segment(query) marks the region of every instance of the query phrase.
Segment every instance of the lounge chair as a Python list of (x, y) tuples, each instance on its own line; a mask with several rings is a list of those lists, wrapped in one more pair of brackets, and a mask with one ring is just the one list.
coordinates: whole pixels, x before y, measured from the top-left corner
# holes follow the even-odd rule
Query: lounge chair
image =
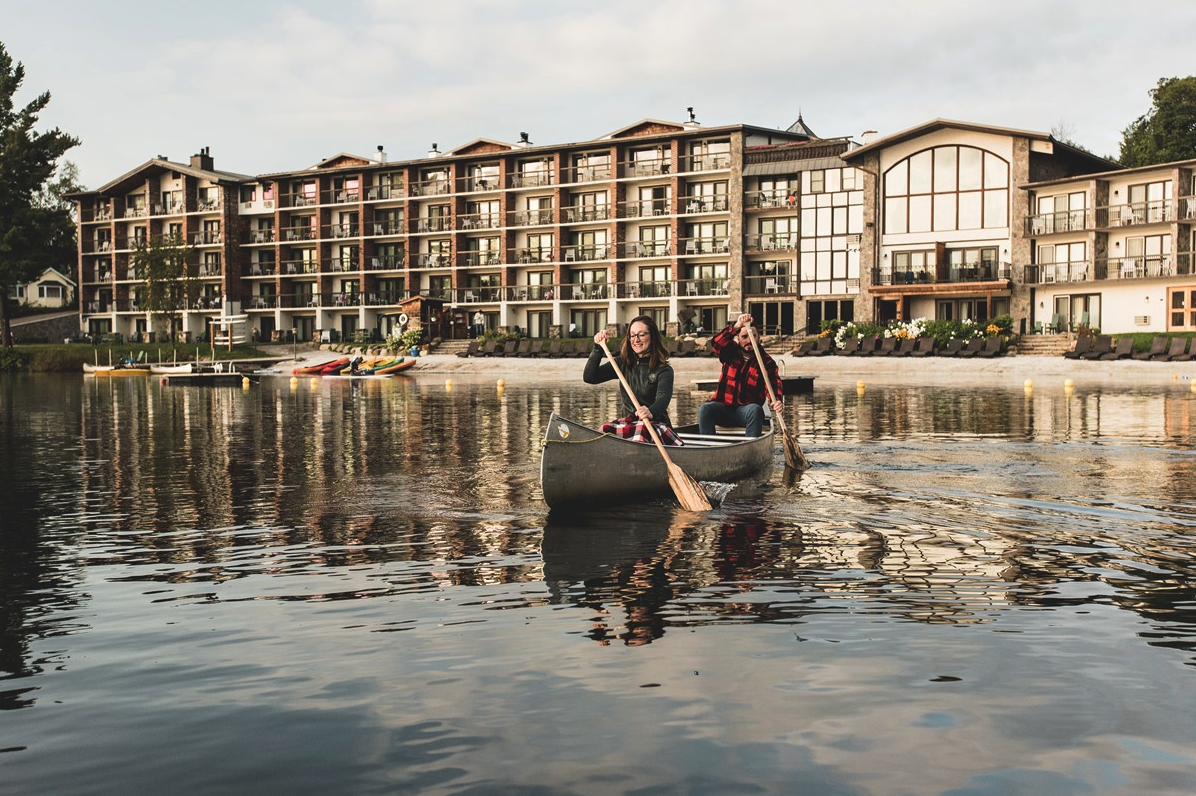
[(696, 342), (690, 338), (682, 341), (680, 354), (679, 355), (683, 357), (691, 357), (696, 356), (697, 352)]
[(804, 340), (797, 347), (790, 352), (790, 355), (796, 357), (808, 356), (816, 348), (817, 342), (816, 340)]
[(889, 355), (897, 357), (907, 357), (913, 355), (917, 344), (917, 340), (911, 337), (898, 339), (896, 347)]
[(456, 355), (462, 358), (479, 355), (480, 351), (480, 344), (478, 340), (471, 340), (468, 345), (467, 349), (464, 351), (458, 351)]
[(530, 349), (531, 343), (529, 339), (525, 338), (508, 347), (508, 349), (504, 355), (509, 356), (522, 357), (527, 356)]
[(879, 343), (875, 337), (867, 337), (859, 341), (859, 345), (856, 351), (850, 354), (854, 356), (869, 356), (878, 349)]
[(933, 337), (924, 336), (916, 339), (915, 344), (910, 353), (911, 356), (919, 357), (932, 356), (935, 352), (935, 341)]
[(958, 357), (963, 345), (963, 341), (956, 339), (951, 339), (943, 349), (937, 352), (937, 356), (950, 357)]
[[(587, 358), (590, 354), (594, 346), (592, 339), (579, 339), (574, 341), (574, 346), (571, 356), (574, 358)], [(618, 347), (612, 347), (612, 352), (618, 351)]]
[(562, 340), (559, 338), (555, 338), (550, 341), (547, 350), (544, 355), (551, 358), (556, 358), (561, 356)]
[(985, 344), (984, 338), (973, 338), (968, 340), (958, 352), (958, 356), (964, 358), (972, 358), (977, 356)]
[(1169, 338), (1165, 336), (1155, 336), (1152, 341), (1152, 345), (1148, 351), (1133, 354), (1132, 358), (1136, 360), (1149, 360), (1158, 355), (1162, 355), (1166, 352), (1169, 342)]
[(479, 355), (487, 357), (494, 356), (497, 350), (498, 344), (496, 340), (491, 339), (486, 341)]
[(681, 342), (679, 338), (674, 338), (666, 344), (666, 351), (670, 358), (678, 356), (681, 356)]
[(835, 353), (834, 337), (828, 335), (827, 337), (819, 338), (815, 348), (811, 355), (814, 356), (825, 356)]
[(1000, 337), (995, 336), (985, 339), (983, 347), (974, 355), (983, 358), (992, 358), (1001, 354), (1003, 341)]
[(1082, 359), (1093, 360), (1099, 360), (1105, 355), (1111, 353), (1113, 349), (1113, 344), (1112, 335), (1097, 335), (1094, 345), (1082, 355)]
[(898, 343), (898, 338), (892, 337), (887, 337), (879, 342), (869, 354), (873, 356), (891, 356), (895, 350)]
[[(1196, 344), (1193, 344), (1192, 349), (1186, 353), (1182, 353), (1172, 356), (1169, 361), (1182, 362), (1191, 361), (1196, 358)], [(1176, 338), (1179, 339), (1186, 339), (1184, 338)]]
[(1176, 358), (1184, 355), (1188, 344), (1188, 338), (1184, 337), (1175, 337), (1170, 339), (1170, 344), (1166, 353), (1150, 357), (1152, 361), (1178, 361)]
[(1117, 339), (1115, 349), (1100, 356), (1100, 360), (1116, 360), (1127, 359), (1132, 356), (1133, 337), (1128, 335), (1123, 335)]
[(1072, 350), (1064, 352), (1063, 357), (1071, 359), (1080, 359), (1089, 351), (1092, 345), (1092, 336), (1085, 334), (1077, 337), (1074, 348)]
[(843, 347), (836, 351), (836, 355), (848, 356), (853, 355), (859, 350), (860, 342), (858, 338), (852, 337), (847, 337), (844, 341)]

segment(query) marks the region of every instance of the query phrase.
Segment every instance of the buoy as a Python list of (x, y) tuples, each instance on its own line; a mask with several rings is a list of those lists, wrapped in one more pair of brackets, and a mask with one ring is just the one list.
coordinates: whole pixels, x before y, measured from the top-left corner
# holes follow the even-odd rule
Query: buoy
[(1172, 377), (1172, 381), (1177, 381), (1178, 379), (1178, 374), (1173, 373), (1171, 379)]
[(856, 386), (858, 390), (862, 390), (866, 389), (866, 385), (864, 380), (858, 380)]
[(451, 391), (453, 386), (453, 383), (451, 379), (447, 379), (445, 383), (445, 387), (446, 391)]
[(505, 387), (505, 380), (501, 378), (497, 381), (497, 385), (500, 389), (501, 388)]
[(1029, 390), (1033, 388), (1033, 383), (1031, 379), (1026, 379), (1023, 385), (1025, 389)]
[(1193, 381), (1190, 386), (1190, 388), (1191, 392), (1196, 393), (1196, 381)]
[(310, 379), (310, 389), (314, 390), (318, 389), (318, 378), (314, 377)]
[(241, 384), (243, 388), (247, 389), (250, 385), (250, 381), (247, 377), (243, 377)]
[(1073, 379), (1067, 378), (1064, 383), (1065, 390), (1070, 391), (1074, 389), (1074, 384)]

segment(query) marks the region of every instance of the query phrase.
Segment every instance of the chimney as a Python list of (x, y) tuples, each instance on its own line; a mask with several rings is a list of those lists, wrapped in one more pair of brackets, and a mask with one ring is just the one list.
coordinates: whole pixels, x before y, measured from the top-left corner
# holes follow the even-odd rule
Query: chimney
[(869, 145), (877, 139), (878, 135), (877, 131), (873, 130), (866, 130), (861, 135), (861, 140), (863, 145)]
[(190, 164), (192, 168), (210, 171), (214, 170), (214, 162), (209, 153), (209, 147), (203, 147), (198, 154), (195, 154), (190, 157)]
[(520, 132), (520, 140), (515, 145), (516, 147), (521, 148), (526, 148), (532, 145), (529, 139), (529, 134), (526, 132)]
[(683, 124), (684, 129), (696, 129), (700, 127), (700, 125), (696, 120), (696, 119), (693, 107), (688, 107), (687, 110), (689, 117), (688, 121)]
[(383, 164), (387, 162), (387, 154), (384, 150), (384, 145), (378, 145), (377, 148), (376, 161)]
[(428, 151), (427, 156), (430, 158), (436, 158), (442, 155), (438, 148), (438, 144), (435, 142), (433, 142), (430, 150)]

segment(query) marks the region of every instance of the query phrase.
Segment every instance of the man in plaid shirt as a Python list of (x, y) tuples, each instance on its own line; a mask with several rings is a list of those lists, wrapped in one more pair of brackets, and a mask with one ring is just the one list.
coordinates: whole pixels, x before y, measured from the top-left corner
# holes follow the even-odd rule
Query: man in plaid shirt
[[(714, 435), (716, 426), (745, 427), (745, 437), (757, 437), (761, 435), (764, 416), (763, 406), (768, 398), (766, 387), (752, 348), (751, 338), (752, 316), (746, 313), (738, 316), (734, 323), (716, 335), (711, 342), (712, 349), (724, 365), (713, 398), (699, 407), (698, 420), (701, 435)], [(776, 363), (762, 347), (760, 351), (767, 375), (778, 398), (770, 405), (774, 413), (783, 412), (782, 387)]]

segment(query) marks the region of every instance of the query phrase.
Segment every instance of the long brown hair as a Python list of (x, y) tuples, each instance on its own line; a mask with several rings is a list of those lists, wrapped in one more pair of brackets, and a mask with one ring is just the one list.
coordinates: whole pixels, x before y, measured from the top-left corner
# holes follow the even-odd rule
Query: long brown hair
[(631, 326), (638, 322), (646, 326), (650, 335), (650, 346), (648, 350), (648, 360), (649, 370), (654, 371), (669, 362), (669, 356), (662, 335), (654, 319), (650, 316), (640, 315), (630, 321), (627, 328), (627, 334), (623, 339), (619, 353), (619, 358), (624, 367), (630, 367), (638, 358), (631, 346), (630, 340)]

